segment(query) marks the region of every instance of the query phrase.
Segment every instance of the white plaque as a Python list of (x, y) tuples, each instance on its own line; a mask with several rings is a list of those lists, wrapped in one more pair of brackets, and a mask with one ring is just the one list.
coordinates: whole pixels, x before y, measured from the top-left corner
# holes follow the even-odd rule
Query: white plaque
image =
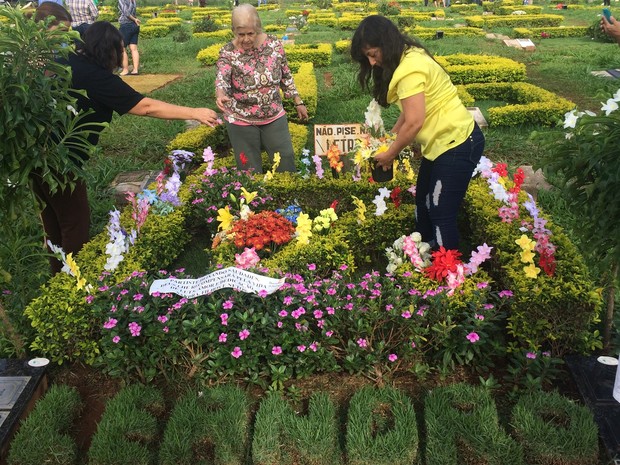
[(336, 145), (342, 153), (350, 152), (354, 148), (356, 140), (364, 133), (363, 128), (361, 124), (316, 124), (314, 127), (315, 155), (325, 155), (329, 149), (331, 145)]

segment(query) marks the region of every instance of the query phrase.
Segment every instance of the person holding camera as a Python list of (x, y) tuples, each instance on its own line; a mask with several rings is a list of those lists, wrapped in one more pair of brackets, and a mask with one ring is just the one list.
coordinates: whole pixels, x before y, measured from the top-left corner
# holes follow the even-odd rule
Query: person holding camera
[(620, 25), (613, 16), (609, 13), (609, 17), (605, 14), (605, 10), (600, 21), (601, 28), (606, 34), (612, 38), (620, 45)]

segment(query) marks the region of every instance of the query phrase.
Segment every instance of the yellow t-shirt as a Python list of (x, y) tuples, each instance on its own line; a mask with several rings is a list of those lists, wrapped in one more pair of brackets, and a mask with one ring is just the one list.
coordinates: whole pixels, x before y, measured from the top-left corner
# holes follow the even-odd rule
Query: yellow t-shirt
[(437, 63), (422, 49), (412, 47), (404, 53), (400, 63), (393, 75), (388, 88), (387, 99), (388, 103), (397, 103), (402, 112), (401, 100), (424, 91), (426, 112), (424, 124), (414, 140), (420, 144), (423, 156), (432, 161), (448, 150), (462, 144), (471, 133), (474, 127), (474, 119), (459, 99), (456, 88), (443, 68)]

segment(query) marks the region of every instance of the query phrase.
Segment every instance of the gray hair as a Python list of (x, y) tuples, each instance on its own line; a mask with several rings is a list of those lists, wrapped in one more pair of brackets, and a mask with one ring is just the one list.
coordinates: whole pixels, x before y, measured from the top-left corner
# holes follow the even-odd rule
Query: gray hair
[(236, 7), (232, 11), (232, 28), (234, 32), (235, 27), (253, 27), (256, 33), (262, 32), (262, 24), (256, 8), (247, 2)]

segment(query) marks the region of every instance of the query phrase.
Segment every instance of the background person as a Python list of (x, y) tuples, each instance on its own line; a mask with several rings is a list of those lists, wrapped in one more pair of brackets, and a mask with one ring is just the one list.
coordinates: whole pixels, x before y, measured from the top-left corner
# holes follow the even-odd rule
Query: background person
[[(221, 48), (217, 66), (217, 74), (215, 83), (217, 107), (223, 112), (230, 141), (233, 147), (238, 169), (252, 169), (258, 173), (262, 173), (261, 147), (264, 147), (272, 161), (274, 153), (279, 152), (281, 159), (278, 171), (296, 171), (294, 152), (288, 127), (288, 120), (282, 104), (280, 89), (282, 89), (285, 97), (293, 99), (300, 119), (304, 120), (308, 118), (307, 110), (296, 89), (292, 75), (288, 66), (282, 43), (274, 36), (265, 34), (262, 29), (261, 22), (255, 7), (249, 4), (243, 4), (233, 9), (232, 18), (233, 40)], [(240, 158), (242, 152), (247, 159), (247, 164)]]
[(391, 21), (381, 16), (373, 15), (364, 19), (354, 33), (351, 45), (351, 57), (360, 64), (358, 79), (363, 88), (369, 88), (372, 80), (372, 93), (380, 105), (385, 106), (395, 102), (402, 111), (392, 131), (397, 135), (387, 151), (375, 156), (378, 165), (387, 169), (402, 150), (414, 141), (420, 143), (423, 157), (417, 178), (416, 197), (416, 229), (433, 248), (457, 249), (459, 242), (457, 223), (457, 213), (463, 199), (473, 172), (483, 152), (485, 139), (476, 123), (457, 95), (457, 90), (444, 70), (421, 44), (402, 34)]
[[(124, 46), (122, 60), (122, 66), (121, 75), (135, 75), (139, 74), (140, 58), (138, 47), (138, 41), (140, 30), (140, 20), (137, 15), (136, 11), (137, 7), (135, 0), (118, 0), (118, 6), (120, 14), (119, 19), (119, 28), (123, 38)], [(125, 48), (129, 47), (132, 59), (132, 70), (130, 74), (129, 70), (129, 58)]]
[[(84, 120), (91, 132), (87, 138), (93, 146), (97, 144), (103, 127), (99, 124), (110, 122), (114, 112), (122, 115), (127, 113), (164, 119), (195, 120), (211, 126), (217, 124), (217, 115), (213, 110), (206, 108), (193, 108), (175, 105), (143, 96), (128, 85), (118, 76), (113, 73), (121, 63), (123, 51), (123, 41), (120, 32), (109, 22), (101, 21), (93, 24), (86, 31), (82, 48), (75, 53), (69, 56), (68, 63), (72, 71), (72, 89), (87, 91), (85, 96), (79, 92), (75, 94), (79, 111), (93, 110)], [(34, 192), (44, 205), (41, 215), (46, 236), (52, 243), (63, 248), (64, 252), (76, 254), (89, 239), (90, 213), (85, 182), (81, 179), (75, 180), (75, 188), (52, 192), (48, 185), (36, 177), (32, 180)], [(76, 163), (82, 163), (88, 159), (88, 153), (74, 152)], [(52, 272), (61, 271), (62, 264), (54, 259), (52, 263)], [(37, 10), (34, 18), (45, 19), (41, 16)], [(63, 19), (55, 14), (56, 20)], [(65, 12), (70, 22), (70, 15)]]
[(618, 21), (612, 15), (610, 23), (607, 19), (602, 15), (600, 24), (602, 30), (608, 35), (612, 38), (620, 45), (620, 25)]
[(83, 38), (85, 32), (88, 27), (97, 20), (99, 12), (93, 0), (67, 0), (67, 6), (72, 18), (71, 28), (79, 32), (81, 37)]

